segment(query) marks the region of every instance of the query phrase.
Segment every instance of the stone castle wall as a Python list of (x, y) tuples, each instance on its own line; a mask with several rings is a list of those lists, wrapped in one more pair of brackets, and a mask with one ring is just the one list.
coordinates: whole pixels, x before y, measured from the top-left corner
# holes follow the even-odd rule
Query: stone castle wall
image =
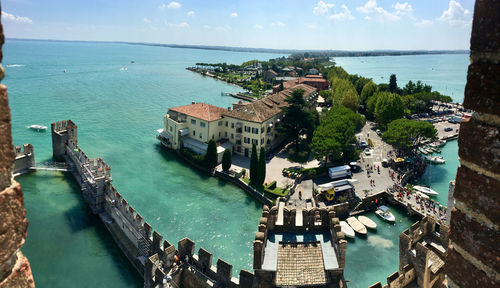
[(34, 149), (33, 145), (29, 144), (25, 144), (21, 147), (22, 146), (16, 146), (15, 149), (15, 157), (13, 173), (16, 174), (22, 174), (30, 172), (30, 167), (35, 167), (36, 165), (35, 158)]
[(457, 172), (454, 195), (455, 205), (451, 212), (450, 231), (451, 244), (445, 266), (449, 287), (478, 287), (487, 288), (500, 286), (500, 246), (498, 242), (500, 231), (500, 86), (500, 0), (477, 0), (475, 4), (470, 45), (470, 63), (468, 70), (464, 101), (464, 107), (475, 111), (469, 120), (461, 123), (458, 142), (459, 148), (460, 165)]
[[(64, 159), (72, 170), (74, 175), (82, 189), (82, 196), (94, 213), (99, 215), (115, 240), (129, 260), (144, 278), (144, 287), (160, 287), (167, 274), (184, 287), (212, 287), (216, 284), (220, 287), (251, 287), (254, 280), (254, 274), (242, 269), (239, 279), (232, 277), (232, 265), (220, 259), (216, 261), (216, 266), (212, 265), (213, 254), (200, 247), (198, 254), (194, 253), (195, 242), (187, 238), (178, 242), (177, 248), (166, 240), (163, 240), (163, 236), (152, 228), (116, 189), (112, 184), (111, 168), (100, 158), (94, 159), (89, 158), (77, 144), (77, 126), (71, 120), (67, 120), (51, 124), (54, 153), (54, 158)], [(176, 254), (182, 262), (187, 255), (189, 265), (179, 266), (174, 264), (174, 258)]]
[[(12, 142), (11, 127), (11, 116), (8, 102), (7, 87), (0, 84), (0, 220), (0, 287), (34, 287), (34, 282), (33, 277), (29, 263), (27, 259), (20, 250), (25, 241), (27, 234), (28, 222), (26, 218), (26, 211), (24, 207), (24, 200), (21, 186), (13, 180), (13, 164), (16, 156)], [(4, 43), (3, 26), (0, 23), (0, 48)], [(4, 76), (4, 70), (0, 65), (0, 81)], [(0, 49), (0, 62), (2, 59), (2, 50)]]

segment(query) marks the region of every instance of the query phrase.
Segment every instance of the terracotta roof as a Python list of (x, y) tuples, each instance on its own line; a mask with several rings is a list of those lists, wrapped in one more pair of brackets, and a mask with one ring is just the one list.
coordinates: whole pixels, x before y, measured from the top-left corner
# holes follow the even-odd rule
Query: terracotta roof
[[(296, 85), (309, 82), (310, 83), (314, 82), (321, 83), (328, 83), (328, 80), (324, 79), (322, 76), (316, 77), (311, 77), (307, 76), (309, 77), (302, 77), (283, 82), (283, 87), (284, 89), (288, 89), (293, 87)], [(281, 84), (278, 84), (272, 87), (277, 88), (280, 86), (280, 85)]]
[(232, 111), (224, 110), (222, 115), (238, 119), (254, 122), (261, 123), (281, 112), (281, 108), (288, 106), (288, 103), (284, 100), (291, 95), (294, 90), (301, 89), (305, 91), (304, 96), (308, 96), (312, 93), (316, 92), (316, 89), (308, 85), (300, 84), (292, 87), (250, 103), (236, 106)]
[(207, 121), (213, 121), (221, 118), (222, 112), (227, 111), (226, 109), (212, 105), (204, 103), (195, 103), (193, 104), (171, 108), (168, 110), (174, 111), (185, 114), (189, 116), (193, 117)]

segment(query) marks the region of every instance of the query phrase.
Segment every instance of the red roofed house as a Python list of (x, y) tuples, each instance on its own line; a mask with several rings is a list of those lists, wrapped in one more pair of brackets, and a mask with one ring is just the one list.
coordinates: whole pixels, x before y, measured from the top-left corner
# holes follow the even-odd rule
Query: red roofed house
[[(283, 89), (288, 89), (293, 87), (299, 84), (305, 84), (313, 87), (316, 88), (317, 92), (321, 91), (322, 90), (327, 90), (329, 87), (329, 81), (318, 75), (308, 75), (305, 77), (301, 77), (287, 81), (282, 83), (283, 85)], [(275, 93), (279, 91), (280, 84), (276, 84), (278, 85), (273, 86), (273, 93)]]

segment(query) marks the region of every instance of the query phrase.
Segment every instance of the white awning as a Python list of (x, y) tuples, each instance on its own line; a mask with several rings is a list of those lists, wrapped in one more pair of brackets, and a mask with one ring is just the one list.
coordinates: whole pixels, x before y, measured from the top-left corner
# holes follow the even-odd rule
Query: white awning
[(189, 134), (189, 128), (184, 128), (179, 130), (181, 136), (184, 136)]
[(184, 147), (191, 149), (193, 151), (198, 154), (205, 154), (207, 149), (208, 145), (202, 142), (195, 140), (191, 138), (184, 138), (183, 141)]
[(160, 136), (166, 139), (170, 139), (171, 137), (171, 135), (163, 131), (163, 132), (160, 133)]

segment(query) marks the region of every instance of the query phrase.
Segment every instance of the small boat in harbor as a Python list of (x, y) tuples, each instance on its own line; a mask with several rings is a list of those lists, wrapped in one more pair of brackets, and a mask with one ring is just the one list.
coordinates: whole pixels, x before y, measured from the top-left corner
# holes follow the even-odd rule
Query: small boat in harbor
[(375, 212), (376, 214), (384, 220), (388, 222), (394, 223), (395, 222), (395, 218), (393, 214), (390, 212), (388, 207), (384, 205), (380, 205)]
[(47, 126), (39, 125), (31, 125), (29, 126), (28, 127), (28, 128), (34, 130), (39, 131), (43, 131), (47, 130)]
[(428, 145), (434, 148), (440, 147), (444, 145), (445, 143), (446, 145), (446, 140), (440, 140), (433, 142)]
[(369, 218), (365, 216), (358, 216), (358, 221), (360, 222), (364, 225), (369, 229), (371, 229), (376, 230), (377, 226), (377, 225), (374, 221)]
[(435, 196), (439, 194), (438, 193), (430, 188), (431, 187), (419, 186), (420, 185), (416, 185), (412, 187), (417, 191), (421, 192), (427, 195)]
[(354, 238), (355, 234), (354, 230), (344, 221), (340, 221), (340, 223), (339, 223), (341, 227), (341, 232), (343, 232), (346, 237), (350, 238)]
[(360, 234), (365, 235), (367, 234), (367, 230), (365, 226), (354, 217), (350, 217), (346, 219), (347, 222), (355, 232)]
[(418, 150), (423, 154), (427, 155), (428, 153), (423, 147), (419, 147)]
[(442, 156), (426, 156), (425, 159), (431, 163), (436, 164), (444, 164), (445, 162), (445, 161)]
[(429, 196), (421, 192), (417, 191), (414, 192), (420, 197), (424, 199), (430, 199)]

